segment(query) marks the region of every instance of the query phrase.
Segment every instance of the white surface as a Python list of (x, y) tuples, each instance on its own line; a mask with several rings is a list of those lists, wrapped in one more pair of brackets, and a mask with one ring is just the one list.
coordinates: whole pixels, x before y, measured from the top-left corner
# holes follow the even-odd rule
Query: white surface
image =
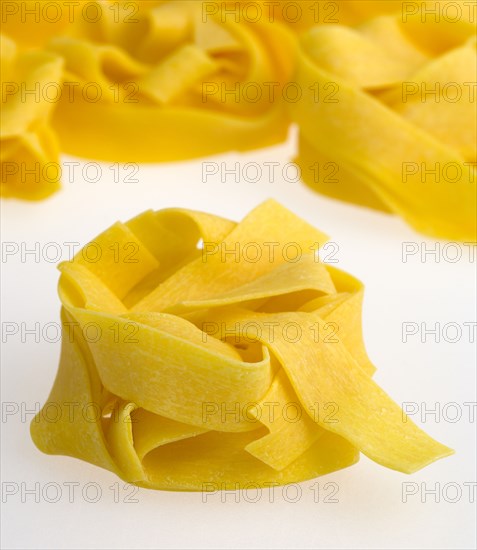
[[(295, 487), (284, 494), (280, 487), (271, 494), (264, 490), (256, 503), (254, 492), (204, 496), (196, 493), (174, 493), (140, 490), (132, 497), (138, 502), (125, 502), (129, 493), (120, 481), (118, 503), (112, 488), (119, 481), (114, 475), (73, 458), (45, 456), (34, 447), (29, 435), (30, 414), (2, 415), (2, 548), (42, 548), (229, 548), (418, 549), (469, 549), (475, 547), (475, 505), (467, 484), (475, 482), (475, 419), (471, 419), (466, 404), (476, 402), (475, 347), (466, 332), (458, 343), (421, 341), (417, 335), (402, 343), (402, 322), (465, 323), (475, 321), (475, 262), (469, 261), (468, 249), (462, 246), (463, 258), (456, 263), (430, 258), (423, 264), (417, 255), (402, 263), (402, 242), (436, 244), (408, 228), (402, 220), (346, 205), (318, 196), (299, 183), (291, 183), (278, 176), (275, 182), (221, 182), (218, 175), (201, 184), (201, 161), (140, 167), (137, 183), (114, 183), (113, 172), (104, 164), (102, 181), (88, 184), (78, 171), (73, 183), (66, 182), (61, 192), (41, 203), (2, 202), (2, 241), (22, 243), (30, 249), (38, 241), (42, 253), (46, 243), (57, 242), (68, 259), (67, 242), (86, 243), (116, 220), (125, 221), (144, 210), (176, 206), (207, 211), (238, 220), (270, 195), (324, 231), (339, 245), (338, 265), (365, 281), (364, 330), (368, 352), (378, 368), (376, 379), (398, 403), (415, 402), (431, 407), (440, 402), (440, 418), (413, 416), (430, 434), (455, 449), (456, 454), (410, 476), (387, 470), (363, 457), (357, 465), (301, 485), (302, 496), (294, 503)], [(56, 290), (58, 275), (54, 264), (28, 256), (25, 263), (18, 254), (2, 264), (2, 322), (39, 323), (59, 322), (59, 302)], [(48, 396), (57, 368), (60, 343), (34, 342), (34, 336), (9, 336), (2, 350), (2, 400), (31, 410)], [(293, 139), (285, 145), (243, 155), (226, 155), (206, 160), (233, 163), (285, 161), (293, 154)], [(421, 503), (421, 486), (430, 489), (438, 482), (441, 488), (440, 503), (431, 494)], [(402, 503), (402, 483), (415, 483), (420, 492)], [(29, 490), (39, 483), (40, 491), (51, 491), (37, 503), (34, 495), (22, 494), (22, 484)], [(449, 422), (454, 411), (443, 406), (451, 401), (459, 404), (463, 417), (456, 422)], [(334, 487), (325, 483), (334, 483), (339, 487), (335, 503), (322, 502)], [(65, 483), (78, 483), (71, 503)], [(97, 503), (88, 502), (98, 487), (103, 492)], [(63, 489), (58, 503), (50, 502), (57, 487)], [(456, 487), (463, 491), (459, 501), (451, 503)], [(319, 486), (320, 502), (313, 500)], [(17, 486), (18, 494), (5, 494)]]

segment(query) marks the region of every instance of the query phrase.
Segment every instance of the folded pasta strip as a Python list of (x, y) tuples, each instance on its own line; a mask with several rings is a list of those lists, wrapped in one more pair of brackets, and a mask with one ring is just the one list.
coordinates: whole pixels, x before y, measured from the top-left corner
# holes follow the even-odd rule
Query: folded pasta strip
[(1, 86), (2, 92), (2, 111), (0, 119), (0, 143), (1, 147), (0, 160), (0, 195), (4, 197), (19, 197), (23, 199), (43, 199), (59, 189), (61, 170), (59, 163), (59, 148), (56, 137), (49, 125), (53, 103), (39, 91), (60, 81), (63, 65), (62, 58), (50, 52), (42, 51), (19, 52), (15, 43), (4, 35), (0, 35)]
[[(117, 223), (93, 240), (96, 253), (93, 259), (89, 244), (71, 262), (60, 264), (59, 294), (62, 302), (63, 346), (57, 377), (49, 399), (31, 425), (32, 439), (43, 452), (74, 456), (110, 470), (128, 481), (149, 488), (177, 490), (205, 490), (211, 483), (220, 488), (239, 488), (253, 483), (263, 487), (305, 480), (349, 466), (358, 460), (360, 451), (384, 466), (409, 473), (453, 452), (417, 427), (372, 379), (374, 368), (364, 349), (361, 324), (362, 284), (350, 275), (321, 263), (312, 249), (326, 242), (326, 236), (271, 199), (257, 207), (238, 224), (216, 216), (179, 209), (146, 212), (124, 224)], [(59, 412), (53, 422), (47, 413), (54, 406)]]
[[(301, 36), (295, 76), (305, 93), (302, 101), (290, 105), (291, 117), (300, 127), (300, 145), (297, 161), (301, 167), (304, 181), (322, 193), (343, 200), (398, 214), (417, 230), (438, 238), (475, 241), (476, 235), (477, 158), (476, 154), (477, 132), (474, 85), (477, 75), (474, 22), (468, 19), (464, 16), (451, 25), (442, 20), (438, 23), (420, 12), (404, 17), (400, 14), (375, 17), (355, 28), (338, 25), (314, 27)], [(326, 166), (332, 162), (336, 168), (334, 178), (318, 177), (312, 166)]]

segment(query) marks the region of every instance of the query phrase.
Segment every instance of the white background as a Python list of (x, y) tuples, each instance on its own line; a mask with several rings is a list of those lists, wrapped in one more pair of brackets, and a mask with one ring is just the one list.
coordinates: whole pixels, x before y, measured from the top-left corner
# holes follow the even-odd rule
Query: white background
[[(402, 322), (460, 324), (475, 321), (475, 261), (469, 260), (469, 249), (461, 246), (462, 258), (456, 262), (448, 261), (456, 250), (448, 248), (438, 258), (428, 255), (423, 263), (419, 253), (402, 262), (403, 242), (417, 243), (419, 249), (436, 247), (436, 242), (415, 233), (400, 219), (340, 203), (315, 194), (300, 183), (288, 182), (280, 173), (295, 148), (293, 135), (287, 144), (242, 155), (229, 154), (207, 160), (221, 163), (280, 162), (275, 181), (270, 183), (266, 169), (260, 182), (235, 181), (232, 175), (223, 183), (219, 174), (202, 183), (202, 161), (140, 166), (136, 182), (116, 182), (109, 163), (101, 164), (102, 178), (95, 184), (82, 177), (83, 162), (76, 169), (73, 183), (65, 182), (61, 191), (47, 201), (30, 203), (11, 200), (2, 202), (2, 240), (32, 249), (40, 242), (40, 262), (33, 255), (2, 258), (2, 322), (33, 325), (60, 321), (56, 266), (43, 257), (47, 243), (59, 243), (64, 259), (68, 259), (67, 242), (85, 243), (117, 220), (125, 221), (144, 210), (176, 206), (206, 211), (239, 220), (264, 199), (273, 197), (328, 234), (339, 246), (338, 265), (365, 281), (364, 330), (368, 352), (378, 368), (375, 378), (398, 403), (417, 402), (420, 412), (440, 406), (439, 417), (414, 415), (413, 419), (434, 437), (455, 449), (456, 454), (410, 476), (387, 470), (364, 457), (352, 467), (300, 485), (301, 495), (296, 501), (297, 489), (229, 494), (171, 493), (140, 489), (127, 503), (130, 490), (111, 473), (71, 458), (42, 455), (34, 446), (29, 435), (30, 410), (47, 399), (57, 368), (60, 346), (29, 334), (8, 336), (2, 350), (2, 403), (18, 404), (18, 414), (2, 415), (1, 459), (2, 463), (2, 548), (55, 548), (187, 548), (464, 549), (475, 548), (475, 508), (468, 484), (476, 481), (475, 422), (464, 403), (476, 402), (475, 346), (466, 331), (457, 343), (446, 342), (455, 335), (451, 330), (437, 343), (431, 334), (424, 343), (418, 334), (402, 341)], [(402, 501), (403, 483), (414, 483), (418, 493)], [(329, 483), (337, 484), (336, 502), (323, 502), (331, 491)], [(39, 483), (39, 502), (25, 490), (33, 489)], [(446, 404), (455, 402), (463, 416), (451, 423), (457, 409)], [(73, 502), (69, 502), (68, 485), (76, 482)], [(439, 497), (424, 492), (440, 484)], [(58, 487), (63, 489), (58, 502), (51, 502)], [(119, 168), (121, 181), (132, 170)], [(102, 490), (98, 502), (91, 502), (98, 488)], [(457, 487), (462, 491), (461, 497), (453, 503)], [(94, 167), (90, 167), (86, 177), (94, 178)], [(17, 487), (17, 494), (6, 494)], [(51, 492), (44, 496), (45, 485)]]

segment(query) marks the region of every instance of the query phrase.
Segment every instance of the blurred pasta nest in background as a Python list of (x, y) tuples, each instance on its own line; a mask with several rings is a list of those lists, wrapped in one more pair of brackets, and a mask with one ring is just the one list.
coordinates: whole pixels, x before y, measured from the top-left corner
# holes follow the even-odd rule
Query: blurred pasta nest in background
[[(70, 2), (3, 2), (2, 91), (2, 195), (42, 199), (58, 189), (59, 181), (42, 169), (35, 181), (27, 180), (17, 165), (38, 162), (40, 166), (58, 165), (60, 152), (100, 160), (139, 162), (171, 161), (199, 157), (230, 150), (245, 151), (285, 141), (290, 123), (299, 125), (299, 162), (304, 182), (328, 196), (398, 214), (419, 231), (441, 238), (471, 240), (475, 238), (476, 89), (475, 14), (472, 3), (377, 1), (306, 1), (284, 2), (252, 1), (219, 2), (186, 0), (130, 2), (109, 1), (81, 2), (73, 8)], [(336, 182), (318, 178), (310, 167), (334, 162), (340, 171)], [(23, 93), (39, 83), (39, 94)], [(336, 94), (327, 93), (331, 83)]]

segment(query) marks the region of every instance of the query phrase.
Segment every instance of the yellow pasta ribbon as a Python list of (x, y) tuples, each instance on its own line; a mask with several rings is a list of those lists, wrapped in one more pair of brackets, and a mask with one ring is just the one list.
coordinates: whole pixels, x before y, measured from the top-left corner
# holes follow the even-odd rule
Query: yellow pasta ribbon
[(0, 159), (1, 166), (0, 195), (27, 199), (42, 199), (59, 189), (59, 149), (56, 137), (50, 126), (50, 117), (52, 105), (40, 90), (50, 83), (59, 86), (62, 70), (62, 58), (50, 52), (38, 51), (19, 52), (15, 43), (4, 35), (0, 35), (0, 46), (2, 109), (0, 120), (0, 144), (1, 148)]
[[(477, 71), (475, 44), (475, 25), (463, 17), (457, 22), (436, 21), (419, 13), (402, 18), (402, 14), (376, 17), (353, 29), (339, 25), (314, 27), (301, 36), (295, 77), (304, 91), (303, 100), (290, 106), (291, 117), (300, 127), (300, 146), (297, 161), (303, 169), (303, 179), (313, 188), (332, 197), (399, 214), (417, 230), (439, 238), (474, 241), (476, 234), (476, 199), (477, 187), (476, 160), (477, 126), (475, 110)], [(339, 179), (322, 178), (314, 167), (334, 162), (339, 170)]]
[(173, 490), (209, 490), (255, 486), (266, 487), (313, 478), (356, 463), (360, 451), (380, 464), (409, 474), (452, 452), (419, 429), (371, 378), (375, 369), (366, 353), (361, 329), (362, 284), (350, 275), (320, 262), (316, 250), (327, 241), (325, 235), (271, 199), (257, 207), (239, 223), (196, 211), (173, 209), (146, 212), (124, 224), (118, 222), (87, 245), (72, 261), (60, 264), (59, 292), (62, 304), (63, 340), (59, 370), (47, 403), (31, 423), (31, 433), (36, 446), (45, 453), (69, 455), (113, 471), (124, 480), (149, 488)]

